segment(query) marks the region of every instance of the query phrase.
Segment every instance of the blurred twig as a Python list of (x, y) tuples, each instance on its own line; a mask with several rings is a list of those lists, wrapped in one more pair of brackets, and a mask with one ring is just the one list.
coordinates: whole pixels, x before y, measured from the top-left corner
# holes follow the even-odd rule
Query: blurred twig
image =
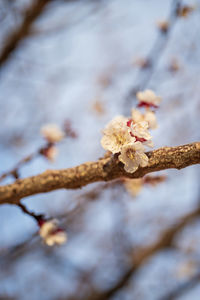
[[(33, 161), (33, 159), (34, 159), (41, 155), (52, 161), (54, 160), (54, 155), (52, 158), (50, 154), (51, 149), (55, 149), (55, 142), (51, 142), (46, 139), (46, 141), (45, 145), (40, 147), (39, 149), (35, 150), (35, 152), (31, 154), (26, 156), (22, 159), (10, 170), (1, 174), (0, 177), (0, 182), (2, 181), (9, 176), (11, 176), (15, 178), (16, 179), (17, 179), (21, 176), (19, 176), (20, 168), (29, 162)], [(69, 119), (66, 119), (63, 125), (63, 134), (66, 134), (62, 137), (68, 138), (67, 137), (73, 138), (73, 139), (78, 137), (77, 133), (74, 130), (71, 125), (71, 123)]]
[(89, 297), (85, 299), (89, 300), (104, 300), (109, 299), (112, 297), (123, 288), (125, 288), (133, 278), (138, 269), (151, 257), (160, 251), (168, 247), (173, 247), (173, 241), (177, 233), (179, 232), (186, 226), (196, 218), (200, 216), (200, 209), (199, 207), (192, 212), (186, 215), (178, 222), (172, 227), (163, 232), (158, 240), (153, 244), (145, 248), (139, 248), (135, 250), (131, 258), (131, 262), (126, 271), (120, 279), (115, 285), (108, 290), (104, 292), (100, 292), (95, 294), (94, 293)]
[(29, 31), (33, 23), (41, 14), (46, 6), (51, 0), (34, 0), (24, 13), (24, 17), (21, 23), (18, 28), (14, 29), (16, 30), (12, 32), (8, 35), (7, 39), (4, 43), (4, 45), (0, 55), (0, 67), (8, 60), (12, 52), (17, 48), (19, 44), (29, 33)]
[(176, 299), (176, 298), (181, 296), (186, 292), (191, 289), (197, 284), (200, 282), (200, 272), (199, 272), (196, 274), (191, 278), (187, 281), (183, 283), (180, 285), (163, 297), (160, 298), (160, 300), (172, 300)]
[[(61, 213), (53, 216), (54, 217), (60, 220), (61, 224), (66, 228), (70, 227), (71, 222), (76, 222), (76, 220), (80, 218), (80, 216), (87, 208), (88, 204), (97, 199), (105, 189), (112, 188), (119, 184), (119, 181), (115, 181), (111, 182), (97, 185), (96, 188), (93, 188), (89, 191), (84, 192), (74, 198), (73, 201), (77, 201), (76, 206), (72, 209)], [(34, 234), (26, 240), (22, 242), (12, 246), (6, 249), (0, 249), (0, 263), (7, 263), (8, 260), (9, 263), (13, 262), (28, 252), (30, 248), (29, 244), (31, 244), (31, 249), (35, 249), (38, 245), (37, 241), (33, 242), (38, 233)], [(30, 211), (22, 204), (18, 205), (22, 211), (29, 215), (34, 217), (37, 216), (42, 216)]]
[(19, 177), (19, 168), (23, 166), (25, 164), (33, 160), (39, 153), (37, 152), (35, 153), (34, 153), (25, 157), (16, 164), (15, 167), (14, 167), (10, 170), (6, 172), (5, 172), (1, 175), (0, 176), (0, 182), (2, 181), (9, 176), (11, 176), (15, 178), (16, 179), (20, 178)]
[(2, 181), (9, 176), (11, 176), (16, 179), (19, 179), (20, 175), (20, 168), (25, 165), (29, 162), (33, 161), (36, 158), (40, 155), (41, 155), (45, 156), (46, 150), (53, 146), (53, 143), (46, 142), (46, 144), (45, 145), (41, 147), (33, 153), (29, 155), (26, 156), (22, 159), (10, 170), (1, 174), (0, 177), (0, 182)]
[(171, 3), (171, 7), (169, 16), (166, 22), (168, 26), (166, 31), (160, 30), (158, 35), (146, 59), (145, 58), (146, 63), (144, 67), (140, 69), (138, 75), (138, 79), (139, 83), (136, 83), (136, 85), (132, 87), (127, 96), (125, 99), (126, 105), (124, 105), (125, 111), (126, 114), (130, 109), (131, 105), (131, 101), (139, 90), (143, 90), (148, 84), (151, 79), (154, 72), (165, 49), (170, 37), (170, 34), (176, 22), (179, 17), (178, 11), (181, 4), (181, 0), (172, 0)]
[[(24, 11), (23, 16), (22, 22), (20, 24), (16, 29), (9, 34), (5, 42), (4, 43), (2, 50), (0, 54), (0, 67), (7, 62), (7, 61), (10, 57), (10, 56), (17, 48), (23, 39), (24, 39), (29, 35), (31, 28), (33, 24), (36, 20), (43, 12), (47, 5), (51, 2), (53, 2), (53, 0), (33, 0), (28, 8)], [(76, 1), (78, 0), (65, 0), (64, 3)]]

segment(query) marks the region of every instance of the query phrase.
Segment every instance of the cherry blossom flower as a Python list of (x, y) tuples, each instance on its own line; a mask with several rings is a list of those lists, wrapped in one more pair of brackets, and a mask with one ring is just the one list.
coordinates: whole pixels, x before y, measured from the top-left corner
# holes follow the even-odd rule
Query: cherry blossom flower
[(135, 179), (125, 178), (124, 183), (124, 185), (129, 194), (133, 197), (136, 197), (140, 192), (142, 188), (143, 184), (143, 180), (144, 179), (140, 178)]
[(39, 233), (44, 242), (49, 246), (58, 245), (64, 244), (67, 240), (67, 236), (66, 232), (58, 227), (58, 221), (55, 219), (53, 219), (46, 221), (42, 219), (38, 223), (40, 227)]
[(136, 96), (139, 101), (139, 102), (138, 106), (141, 107), (152, 107), (150, 106), (157, 108), (160, 103), (161, 99), (162, 98), (158, 96), (151, 90), (146, 89), (148, 90), (138, 92), (136, 95)]
[(65, 134), (64, 133), (60, 128), (60, 127), (55, 124), (47, 124), (42, 127), (40, 133), (41, 131), (42, 136), (50, 143), (55, 143), (61, 141), (64, 137)]
[(144, 120), (147, 121), (150, 129), (156, 129), (158, 126), (156, 116), (154, 112), (150, 110), (147, 110), (144, 114)]
[(122, 116), (117, 116), (110, 122), (108, 124), (104, 130), (103, 131), (104, 136), (103, 136), (101, 140), (101, 144), (104, 149), (109, 151), (113, 153), (113, 154), (118, 153), (120, 152), (123, 146), (129, 143), (134, 143), (135, 139), (130, 133), (130, 129), (127, 125), (128, 119)]
[(144, 185), (150, 185), (153, 187), (157, 186), (157, 185), (166, 181), (166, 176), (164, 175), (153, 176), (149, 175), (142, 178), (133, 178), (135, 179), (129, 178), (124, 178), (122, 181), (127, 191), (131, 196), (136, 197), (141, 191)]
[(113, 154), (118, 153), (120, 154), (118, 159), (125, 164), (124, 169), (128, 172), (132, 173), (136, 171), (139, 165), (143, 167), (148, 164), (148, 157), (144, 152), (145, 150), (144, 145), (151, 147), (153, 146), (151, 139), (152, 138), (148, 131), (149, 124), (145, 121), (138, 122), (134, 123), (132, 119), (129, 119), (122, 116), (117, 116), (108, 124), (103, 132), (104, 134), (103, 139), (102, 137), (101, 143), (104, 149), (112, 152)]
[(157, 122), (156, 117), (154, 112), (148, 109), (148, 111), (147, 109), (143, 115), (139, 110), (135, 109), (132, 109), (132, 115), (131, 115), (133, 123), (135, 123), (143, 121), (147, 121), (150, 129), (154, 129), (157, 128)]
[(140, 122), (134, 123), (132, 123), (130, 127), (132, 136), (133, 136), (137, 139), (135, 140), (138, 141), (149, 147), (153, 147), (153, 142), (151, 140), (152, 138), (148, 130), (149, 124), (148, 126), (148, 122), (144, 121)]
[(139, 166), (144, 167), (148, 165), (148, 158), (146, 154), (143, 152), (145, 151), (144, 147), (142, 143), (138, 141), (135, 141), (137, 142), (126, 144), (124, 145), (121, 150), (121, 153), (118, 158), (123, 164), (124, 162), (124, 168), (127, 172), (131, 173), (135, 172), (138, 168)]
[(43, 148), (40, 150), (40, 154), (41, 154), (46, 157), (49, 161), (54, 162), (56, 157), (57, 157), (58, 153), (58, 151), (57, 147), (52, 144), (48, 145), (46, 146), (48, 147)]
[(137, 109), (132, 109), (131, 114), (131, 118), (134, 123), (141, 122), (141, 121), (145, 121), (144, 118), (144, 114), (143, 114)]

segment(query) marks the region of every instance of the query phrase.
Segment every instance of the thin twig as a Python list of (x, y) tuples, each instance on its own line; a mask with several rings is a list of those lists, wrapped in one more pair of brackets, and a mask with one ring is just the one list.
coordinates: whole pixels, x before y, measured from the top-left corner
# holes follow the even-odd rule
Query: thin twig
[(28, 36), (29, 32), (30, 29), (33, 23), (41, 14), (46, 6), (50, 1), (51, 0), (34, 0), (24, 13), (24, 18), (19, 27), (14, 30), (16, 31), (12, 31), (5, 42), (2, 50), (0, 56), (0, 67), (4, 64), (6, 63), (10, 56), (18, 46), (21, 41)]
[[(12, 53), (16, 50), (21, 42), (29, 35), (32, 25), (43, 12), (48, 4), (54, 1), (50, 0), (32, 0), (32, 1), (29, 7), (25, 10), (23, 19), (20, 25), (13, 31), (9, 34), (6, 40), (3, 44), (3, 48), (0, 54), (0, 67), (6, 63), (10, 57)], [(78, 0), (65, 0), (65, 3), (77, 1)]]
[(19, 168), (20, 168), (27, 163), (31, 161), (38, 156), (39, 152), (37, 151), (38, 152), (28, 155), (21, 160), (10, 170), (0, 175), (0, 182), (2, 181), (9, 176), (11, 176), (15, 178), (16, 179), (20, 178), (19, 177)]
[(20, 207), (23, 212), (28, 215), (34, 218), (36, 221), (37, 222), (42, 219), (46, 219), (44, 217), (44, 215), (40, 214), (39, 215), (34, 213), (34, 212), (28, 210), (26, 206), (24, 204), (20, 203), (18, 203), (17, 206)]
[(179, 17), (178, 12), (178, 8), (179, 8), (181, 4), (181, 0), (172, 0), (172, 5), (168, 19), (166, 21), (168, 24), (168, 29), (164, 32), (160, 30), (158, 35), (146, 59), (147, 63), (146, 67), (140, 69), (137, 77), (139, 82), (135, 86), (131, 88), (127, 95), (125, 99), (126, 104), (124, 106), (125, 112), (126, 114), (129, 110), (130, 112), (131, 102), (139, 90), (143, 90), (148, 84), (151, 79), (156, 68), (169, 40), (171, 32)]
[(200, 282), (200, 272), (199, 272), (193, 276), (189, 280), (185, 282), (180, 285), (163, 297), (160, 298), (160, 300), (174, 300), (178, 297), (179, 297), (185, 293), (186, 291), (191, 290), (194, 286)]

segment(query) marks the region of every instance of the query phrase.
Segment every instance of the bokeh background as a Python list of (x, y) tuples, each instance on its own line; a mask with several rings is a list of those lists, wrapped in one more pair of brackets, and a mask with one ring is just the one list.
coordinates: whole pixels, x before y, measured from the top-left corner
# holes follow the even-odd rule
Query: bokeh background
[[(41, 126), (48, 123), (55, 123), (62, 126), (67, 119), (77, 134), (76, 138), (67, 138), (58, 145), (59, 154), (54, 164), (40, 156), (20, 168), (20, 177), (35, 175), (47, 169), (68, 168), (87, 161), (96, 160), (104, 154), (100, 144), (101, 131), (109, 120), (119, 114), (130, 114), (131, 108), (137, 106), (134, 91), (140, 88), (150, 88), (163, 98), (160, 109), (157, 113), (159, 128), (152, 133), (155, 147), (181, 145), (199, 140), (200, 92), (200, 45), (199, 41), (200, 23), (200, 1), (181, 1), (181, 5), (191, 5), (195, 8), (185, 16), (174, 15), (176, 1), (142, 0), (58, 0), (49, 1), (31, 25), (27, 34), (13, 50), (7, 59), (0, 64), (0, 173), (10, 169), (22, 158), (40, 148), (45, 143), (40, 133)], [(141, 247), (147, 247), (156, 241), (167, 228), (173, 228), (181, 218), (200, 206), (200, 171), (198, 165), (181, 170), (169, 170), (159, 173), (167, 176), (167, 180), (156, 186), (144, 185), (138, 197), (133, 197), (121, 182), (107, 184), (101, 183), (93, 184), (76, 191), (62, 190), (23, 199), (23, 203), (32, 211), (53, 217), (57, 217), (68, 234), (68, 241), (66, 245), (51, 248), (43, 244), (38, 235), (38, 227), (34, 220), (22, 212), (19, 207), (4, 204), (0, 208), (0, 299), (41, 299), (45, 300), (78, 299), (122, 299), (128, 300), (139, 299), (188, 299), (199, 300), (200, 291), (200, 222), (197, 216), (176, 234), (174, 244), (160, 249), (154, 253), (137, 268), (126, 282), (115, 290), (114, 288), (129, 268), (132, 254)], [(0, 0), (0, 52), (1, 54), (11, 34), (21, 26), (27, 10), (36, 0)], [(158, 22), (168, 19), (172, 22), (167, 33), (160, 32)], [(13, 182), (13, 177), (9, 177), (0, 184)], [(149, 60), (152, 64), (148, 67), (140, 66)], [(174, 298), (169, 294), (174, 291), (178, 291)], [(113, 288), (113, 292), (105, 294)]]

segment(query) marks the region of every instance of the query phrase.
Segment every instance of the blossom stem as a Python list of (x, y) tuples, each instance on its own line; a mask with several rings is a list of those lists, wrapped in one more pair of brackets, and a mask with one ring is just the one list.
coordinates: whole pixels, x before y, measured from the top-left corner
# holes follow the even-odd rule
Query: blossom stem
[(31, 211), (29, 211), (25, 205), (19, 202), (17, 205), (17, 206), (21, 208), (22, 211), (26, 214), (34, 218), (40, 227), (40, 224), (42, 220), (44, 221), (45, 219), (43, 215), (41, 214), (38, 215)]

